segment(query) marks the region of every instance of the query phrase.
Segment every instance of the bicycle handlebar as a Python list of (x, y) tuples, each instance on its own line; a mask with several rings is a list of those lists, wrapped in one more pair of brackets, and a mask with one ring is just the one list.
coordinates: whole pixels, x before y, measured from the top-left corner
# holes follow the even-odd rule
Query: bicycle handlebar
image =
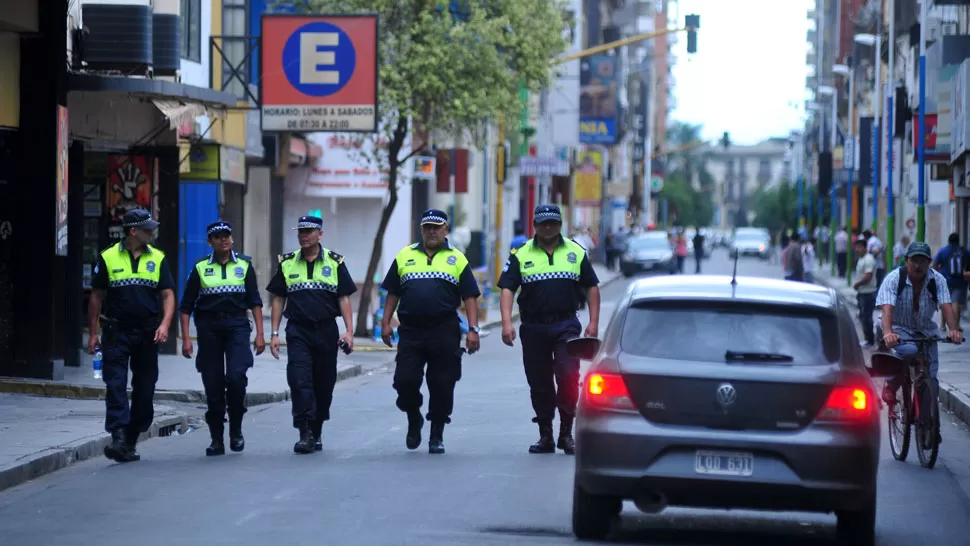
[[(907, 339), (900, 337), (899, 343), (914, 343), (918, 344), (921, 343), (936, 342), (949, 343), (958, 344), (947, 337), (933, 337), (915, 338)], [(962, 338), (964, 339), (960, 343), (966, 342), (966, 338)]]

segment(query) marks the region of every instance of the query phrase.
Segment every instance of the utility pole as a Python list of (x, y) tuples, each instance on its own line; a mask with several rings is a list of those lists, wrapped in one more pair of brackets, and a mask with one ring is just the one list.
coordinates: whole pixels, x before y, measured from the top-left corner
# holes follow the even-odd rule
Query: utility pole
[[(886, 122), (888, 138), (887, 183), (887, 227), (886, 238), (884, 246), (886, 250), (885, 256), (887, 260), (886, 267), (890, 269), (893, 262), (893, 247), (895, 243), (895, 224), (893, 184), (894, 159), (893, 155), (895, 126), (893, 104), (895, 92), (894, 66), (895, 30), (895, 19), (894, 0), (889, 0), (889, 26), (887, 92), (887, 115)], [(920, 3), (925, 3), (929, 0), (924, 0)]]
[[(925, 242), (925, 175), (926, 107), (926, 35), (922, 32), (919, 37), (919, 82), (918, 87), (919, 91), (918, 154), (918, 193), (917, 216), (917, 230), (916, 241)], [(928, 0), (922, 0), (920, 4), (920, 14), (919, 21), (921, 29), (926, 28), (928, 4)], [(893, 241), (887, 241), (887, 244), (892, 245)]]

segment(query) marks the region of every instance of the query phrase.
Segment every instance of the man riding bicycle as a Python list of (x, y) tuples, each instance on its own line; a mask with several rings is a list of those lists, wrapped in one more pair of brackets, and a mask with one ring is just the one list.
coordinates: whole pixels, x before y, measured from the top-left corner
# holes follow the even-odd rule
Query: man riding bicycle
[[(915, 337), (939, 337), (939, 327), (933, 320), (936, 308), (940, 307), (949, 330), (948, 337), (955, 343), (962, 343), (962, 334), (956, 326), (946, 277), (929, 267), (932, 259), (930, 246), (923, 242), (912, 242), (907, 249), (905, 265), (888, 273), (879, 288), (876, 304), (882, 311), (881, 329), (884, 334), (882, 341), (889, 348), (895, 348), (898, 356), (904, 359), (915, 357), (918, 349), (915, 343), (900, 343), (900, 337), (911, 339)], [(939, 389), (938, 379), (939, 359), (937, 344), (933, 343), (930, 349), (928, 366), (935, 400)], [(888, 404), (895, 404), (901, 378), (892, 378), (886, 382), (883, 392), (883, 400)]]

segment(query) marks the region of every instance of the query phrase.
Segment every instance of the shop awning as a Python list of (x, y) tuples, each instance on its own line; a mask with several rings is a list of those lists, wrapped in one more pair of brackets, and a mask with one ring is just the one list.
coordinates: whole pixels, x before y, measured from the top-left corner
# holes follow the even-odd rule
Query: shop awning
[(168, 120), (170, 129), (175, 130), (182, 125), (190, 122), (196, 118), (205, 115), (209, 115), (221, 119), (225, 111), (224, 109), (210, 107), (199, 102), (178, 100), (152, 99), (152, 102), (165, 117)]
[(68, 72), (68, 87), (69, 91), (108, 92), (124, 92), (154, 100), (179, 102), (183, 105), (194, 104), (203, 106), (211, 113), (217, 110), (222, 110), (236, 105), (238, 99), (230, 93), (182, 83), (161, 80)]

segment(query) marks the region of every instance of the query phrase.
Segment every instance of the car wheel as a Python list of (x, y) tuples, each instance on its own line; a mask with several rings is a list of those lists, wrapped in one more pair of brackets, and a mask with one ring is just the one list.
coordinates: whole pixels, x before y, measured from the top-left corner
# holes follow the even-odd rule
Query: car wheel
[(633, 272), (631, 271), (623, 271), (622, 273), (625, 278), (630, 278), (633, 276)]
[(867, 501), (866, 506), (859, 510), (837, 512), (837, 536), (840, 543), (849, 546), (873, 546), (875, 542), (876, 500), (876, 495), (874, 490)]
[(593, 495), (584, 491), (578, 482), (574, 482), (572, 525), (575, 536), (581, 540), (600, 540), (605, 538), (610, 532), (622, 509), (622, 500), (618, 498), (605, 496)]

